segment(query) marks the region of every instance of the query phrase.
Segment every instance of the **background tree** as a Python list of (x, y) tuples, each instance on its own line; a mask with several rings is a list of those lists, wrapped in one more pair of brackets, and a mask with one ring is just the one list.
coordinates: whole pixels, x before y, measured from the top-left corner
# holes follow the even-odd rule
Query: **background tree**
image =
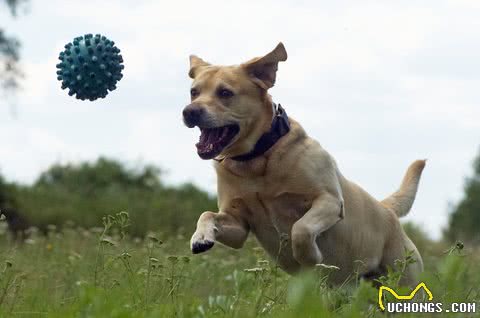
[(2, 175), (0, 175), (0, 211), (5, 203), (7, 202), (6, 185), (5, 181)]
[(460, 202), (455, 206), (450, 216), (448, 228), (445, 232), (446, 238), (450, 241), (460, 240), (480, 244), (480, 153), (473, 164), (474, 171), (473, 176), (466, 179), (464, 190), (464, 196)]
[(159, 178), (160, 174), (160, 169), (151, 165), (149, 165), (136, 169), (126, 169), (120, 162), (107, 158), (101, 157), (94, 162), (85, 162), (78, 164), (54, 164), (45, 172), (41, 173), (34, 186), (39, 187), (61, 188), (65, 190), (89, 195), (94, 194), (94, 191), (103, 191), (107, 189), (124, 190), (130, 188), (136, 188), (146, 190), (151, 190), (159, 187), (161, 183)]
[(144, 165), (133, 168), (128, 167), (116, 160), (105, 158), (100, 158), (92, 162), (87, 162), (60, 164), (55, 164), (42, 173), (32, 185), (10, 185), (12, 196), (18, 204), (18, 208), (29, 222), (36, 227), (45, 228), (50, 224), (60, 226), (69, 223), (73, 223), (84, 228), (94, 227), (100, 225), (103, 216), (124, 211), (129, 212), (131, 220), (130, 234), (141, 236), (151, 230), (159, 230), (165, 233), (180, 233), (189, 234), (194, 230), (199, 214), (204, 211), (216, 209), (216, 198), (212, 196), (191, 184), (185, 184), (177, 186), (170, 186), (162, 182), (160, 169), (151, 165)]
[[(19, 40), (15, 37), (7, 35), (4, 29), (0, 25), (0, 90), (4, 92), (15, 91), (19, 85), (19, 79), (23, 76), (18, 64), (20, 56), (19, 54), (20, 44)], [(5, 5), (9, 8), (10, 12), (13, 16), (17, 16), (18, 9), (22, 3), (26, 2), (26, 0), (0, 0), (0, 5)]]

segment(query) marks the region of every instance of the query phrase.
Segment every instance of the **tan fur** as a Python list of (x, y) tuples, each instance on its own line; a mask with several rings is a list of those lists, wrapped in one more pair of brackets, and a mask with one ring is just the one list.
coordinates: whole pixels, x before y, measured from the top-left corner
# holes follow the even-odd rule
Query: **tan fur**
[[(214, 165), (218, 179), (218, 213), (206, 212), (201, 215), (191, 241), (192, 246), (202, 244), (208, 249), (217, 241), (234, 248), (241, 248), (250, 232), (254, 233), (258, 241), (286, 272), (294, 273), (303, 268), (322, 263), (339, 267), (332, 277), (334, 283), (343, 283), (355, 270), (363, 274), (394, 266), (394, 260), (405, 258), (405, 250), (413, 250), (416, 263), (408, 267), (402, 283), (417, 284), (416, 276), (423, 268), (422, 260), (416, 248), (404, 232), (397, 217), (407, 214), (412, 205), (425, 161), (419, 160), (411, 165), (398, 191), (380, 203), (357, 185), (349, 181), (341, 174), (333, 157), (314, 140), (308, 136), (299, 123), (290, 117), (291, 130), (263, 155), (246, 162), (234, 161), (230, 157), (249, 152), (262, 134), (269, 130), (273, 114), (271, 100), (266, 90), (274, 85), (278, 62), (286, 60), (287, 54), (281, 42), (270, 54), (237, 66), (213, 66), (196, 57), (192, 57), (190, 74), (194, 80), (192, 86), (199, 89), (200, 94), (191, 101), (206, 110), (208, 122), (214, 127), (234, 122), (240, 126), (240, 132), (218, 157)], [(225, 85), (235, 92), (235, 97), (226, 102), (215, 96), (214, 91), (220, 85)]]

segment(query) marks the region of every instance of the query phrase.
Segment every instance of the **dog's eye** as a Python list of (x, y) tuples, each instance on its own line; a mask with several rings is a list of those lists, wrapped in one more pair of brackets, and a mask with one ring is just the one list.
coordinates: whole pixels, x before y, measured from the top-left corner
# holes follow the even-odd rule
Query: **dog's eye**
[(224, 98), (229, 98), (233, 96), (234, 94), (231, 90), (223, 88), (223, 89), (218, 90), (217, 94), (218, 94), (219, 97)]
[(190, 91), (190, 94), (192, 98), (194, 98), (198, 96), (199, 94), (198, 90), (194, 88), (193, 87)]

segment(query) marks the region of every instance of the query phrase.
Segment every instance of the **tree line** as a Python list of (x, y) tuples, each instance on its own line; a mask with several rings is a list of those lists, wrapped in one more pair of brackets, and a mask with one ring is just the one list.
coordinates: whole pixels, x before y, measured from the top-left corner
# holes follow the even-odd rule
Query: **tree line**
[(6, 182), (4, 178), (0, 178), (0, 208), (8, 221), (21, 230), (33, 226), (43, 230), (53, 225), (58, 228), (66, 225), (87, 228), (100, 226), (103, 216), (124, 211), (129, 212), (131, 220), (130, 234), (142, 236), (148, 231), (159, 230), (166, 233), (185, 233), (193, 231), (199, 214), (205, 210), (216, 210), (216, 198), (190, 183), (174, 186), (165, 185), (161, 179), (161, 171), (150, 164), (137, 168), (128, 168), (118, 161), (101, 157), (93, 162), (84, 162), (76, 164), (54, 164), (39, 176), (32, 185), (26, 185)]

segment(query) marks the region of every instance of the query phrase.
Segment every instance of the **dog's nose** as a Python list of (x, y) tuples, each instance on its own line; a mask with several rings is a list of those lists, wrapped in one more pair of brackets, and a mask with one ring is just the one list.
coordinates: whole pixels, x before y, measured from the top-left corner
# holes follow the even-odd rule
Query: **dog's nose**
[(187, 127), (191, 128), (199, 124), (199, 123), (204, 111), (203, 107), (200, 106), (196, 104), (191, 104), (187, 106), (186, 106), (184, 110), (183, 111), (183, 118), (185, 123)]

